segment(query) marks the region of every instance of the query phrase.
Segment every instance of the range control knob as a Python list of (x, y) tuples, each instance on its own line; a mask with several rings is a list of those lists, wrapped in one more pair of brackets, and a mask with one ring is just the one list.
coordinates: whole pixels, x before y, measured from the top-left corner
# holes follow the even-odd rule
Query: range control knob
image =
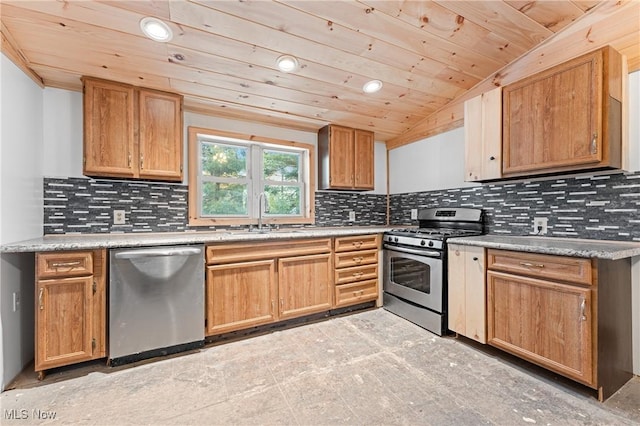
[(423, 240), (421, 240), (420, 245), (422, 246), (426, 245), (426, 242)]
[(395, 241), (397, 243), (398, 241), (398, 237), (395, 237), (394, 239), (394, 243)]
[(434, 242), (433, 241), (429, 241), (429, 247), (433, 247), (434, 246)]

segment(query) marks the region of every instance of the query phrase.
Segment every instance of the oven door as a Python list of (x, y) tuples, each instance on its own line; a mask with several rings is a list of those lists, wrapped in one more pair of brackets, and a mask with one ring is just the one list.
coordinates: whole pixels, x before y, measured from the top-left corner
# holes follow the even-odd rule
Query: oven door
[(384, 245), (383, 258), (384, 256), (383, 288), (385, 292), (396, 296), (400, 298), (422, 306), (439, 313), (443, 313), (443, 262), (440, 252), (427, 250), (415, 249), (394, 246)]

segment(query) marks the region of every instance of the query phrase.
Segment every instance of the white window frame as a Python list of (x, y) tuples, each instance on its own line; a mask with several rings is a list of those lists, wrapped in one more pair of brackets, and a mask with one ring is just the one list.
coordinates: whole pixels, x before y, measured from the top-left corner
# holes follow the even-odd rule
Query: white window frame
[[(274, 185), (295, 186), (301, 188), (301, 215), (281, 215), (271, 214), (267, 212), (262, 215), (263, 223), (280, 224), (313, 224), (315, 220), (315, 196), (315, 170), (314, 159), (315, 149), (313, 145), (262, 137), (195, 127), (188, 127), (189, 145), (189, 224), (193, 226), (256, 224), (259, 216), (259, 196), (264, 190), (265, 185)], [(246, 179), (224, 178), (205, 178), (202, 173), (201, 142), (218, 143), (224, 145), (247, 147), (249, 149), (247, 169), (247, 215), (204, 216), (201, 212), (201, 190), (203, 182), (209, 181), (240, 182)], [(263, 151), (273, 151), (301, 153), (299, 169), (299, 182), (291, 182), (269, 181), (263, 179)]]

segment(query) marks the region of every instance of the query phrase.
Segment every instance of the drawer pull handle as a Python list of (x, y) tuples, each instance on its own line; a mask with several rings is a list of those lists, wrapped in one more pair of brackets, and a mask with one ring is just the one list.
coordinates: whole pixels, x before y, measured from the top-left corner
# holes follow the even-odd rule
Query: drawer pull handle
[(535, 264), (527, 262), (520, 262), (520, 265), (525, 267), (529, 267), (544, 268), (544, 264)]
[(363, 257), (354, 257), (353, 260), (356, 263), (361, 263), (363, 261)]
[(363, 245), (363, 241), (356, 241), (351, 244), (357, 248), (359, 248)]
[(364, 290), (360, 290), (358, 291), (354, 291), (353, 294), (355, 296), (362, 296), (364, 294)]
[(39, 304), (39, 309), (42, 310), (44, 309), (43, 303), (42, 298), (43, 300), (43, 293), (44, 289), (42, 286), (39, 290), (38, 302)]
[(78, 261), (73, 261), (71, 262), (54, 262), (52, 263), (52, 267), (57, 269), (60, 268), (65, 267), (69, 267), (80, 266), (82, 262)]
[(356, 272), (352, 274), (354, 275), (352, 276), (356, 277), (360, 277), (365, 274), (362, 272)]
[(581, 314), (580, 315), (580, 321), (585, 321), (587, 320), (586, 315), (586, 300), (583, 296), (580, 307)]

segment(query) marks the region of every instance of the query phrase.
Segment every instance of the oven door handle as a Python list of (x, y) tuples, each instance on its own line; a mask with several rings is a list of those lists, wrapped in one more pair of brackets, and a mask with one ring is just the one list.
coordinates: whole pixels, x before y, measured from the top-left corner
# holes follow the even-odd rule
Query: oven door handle
[(387, 250), (403, 253), (413, 254), (421, 256), (430, 257), (441, 258), (441, 253), (437, 251), (420, 249), (414, 249), (402, 247), (395, 246), (384, 244), (383, 248)]

